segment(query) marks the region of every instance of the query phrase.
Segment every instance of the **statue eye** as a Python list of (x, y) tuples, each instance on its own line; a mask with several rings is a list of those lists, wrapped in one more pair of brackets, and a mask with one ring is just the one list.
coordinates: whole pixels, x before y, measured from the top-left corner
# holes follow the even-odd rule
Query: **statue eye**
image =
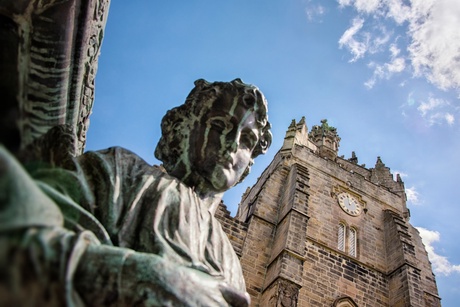
[(222, 132), (227, 129), (227, 125), (223, 120), (219, 119), (212, 119), (210, 123), (211, 129), (216, 130), (214, 131)]
[(245, 131), (241, 133), (240, 140), (240, 147), (246, 148), (251, 150), (254, 149), (255, 146), (257, 142), (257, 138), (255, 134), (251, 131)]
[(246, 94), (243, 96), (243, 100), (244, 104), (248, 107), (251, 107), (255, 105), (256, 99), (252, 94)]

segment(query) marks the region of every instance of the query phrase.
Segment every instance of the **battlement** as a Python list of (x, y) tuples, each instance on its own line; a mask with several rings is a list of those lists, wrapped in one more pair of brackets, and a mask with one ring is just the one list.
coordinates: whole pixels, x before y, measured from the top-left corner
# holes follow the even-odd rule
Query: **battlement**
[(398, 173), (396, 176), (396, 180), (388, 167), (382, 162), (381, 157), (377, 157), (376, 165), (372, 168), (366, 168), (364, 164), (358, 165), (358, 157), (353, 150), (351, 158), (345, 159), (343, 155), (339, 157), (338, 152), (341, 140), (336, 128), (329, 125), (326, 119), (321, 120), (321, 125), (314, 125), (309, 133), (304, 116), (297, 124), (294, 118), (287, 130), (281, 151), (284, 152), (292, 151), (295, 146), (301, 146), (306, 147), (311, 151), (317, 155), (335, 162), (341, 167), (350, 172), (358, 174), (373, 183), (385, 187), (390, 191), (404, 196), (404, 184)]

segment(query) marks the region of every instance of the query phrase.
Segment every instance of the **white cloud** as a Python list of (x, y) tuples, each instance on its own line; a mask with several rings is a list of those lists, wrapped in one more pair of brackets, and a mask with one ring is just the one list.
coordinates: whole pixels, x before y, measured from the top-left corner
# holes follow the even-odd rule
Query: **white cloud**
[[(452, 89), (459, 90), (460, 86), (460, 30), (460, 1), (455, 0), (338, 0), (339, 7), (352, 6), (359, 14), (353, 20), (352, 26), (344, 32), (339, 41), (340, 47), (346, 46), (353, 56), (351, 63), (363, 57), (371, 44), (379, 34), (373, 29), (366, 30), (366, 40), (355, 39), (366, 23), (373, 23), (388, 24), (389, 20), (406, 29), (404, 40), (408, 42), (407, 48), (402, 52), (399, 48), (397, 54), (392, 53), (388, 63), (374, 65), (374, 75), (365, 85), (371, 88), (379, 78), (379, 70), (385, 77), (392, 77), (385, 74), (386, 69), (390, 69), (394, 72), (401, 72), (409, 63), (416, 77), (423, 77), (441, 89)], [(389, 43), (394, 45), (398, 37), (393, 40)]]
[(414, 205), (418, 205), (420, 203), (419, 198), (419, 194), (415, 187), (409, 187), (411, 188), (406, 188), (405, 190), (408, 202)]
[(454, 115), (451, 114), (451, 113), (447, 113), (445, 114), (445, 118), (446, 122), (450, 125), (453, 125), (455, 121), (455, 119)]
[(450, 126), (454, 125), (456, 121), (456, 114), (459, 114), (460, 107), (454, 107), (450, 101), (445, 99), (435, 97), (431, 94), (428, 95), (428, 98), (416, 98), (416, 93), (413, 91), (409, 93), (409, 94), (405, 103), (400, 107), (403, 108), (403, 115), (407, 114), (405, 110), (410, 108), (416, 110), (429, 126), (446, 124)]
[(441, 99), (430, 97), (427, 102), (422, 102), (417, 109), (420, 111), (422, 116), (426, 116), (427, 112), (447, 104), (443, 99)]
[(338, 0), (339, 5), (342, 7), (347, 6), (351, 4), (352, 0)]
[(352, 5), (354, 5), (358, 11), (368, 13), (374, 12), (380, 5), (381, 4), (381, 0), (338, 0), (339, 5), (342, 7)]
[(395, 44), (391, 44), (389, 48), (389, 53), (390, 51), (391, 58), (390, 62), (383, 64), (379, 64), (372, 62), (367, 66), (374, 69), (373, 75), (369, 80), (365, 82), (365, 87), (372, 88), (379, 79), (390, 79), (393, 74), (402, 72), (406, 66), (404, 57), (398, 57), (400, 50)]
[(399, 55), (401, 51), (397, 46), (396, 44), (391, 44), (389, 50), (391, 52), (391, 56), (394, 58), (398, 56)]
[(325, 14), (326, 10), (325, 7), (324, 7), (320, 5), (316, 5), (310, 4), (305, 10), (306, 15), (308, 20), (311, 22), (318, 20), (321, 16)]
[(354, 37), (363, 26), (364, 20), (360, 18), (355, 18), (352, 22), (352, 26), (346, 30), (339, 40), (339, 44), (340, 48), (345, 47), (349, 49), (349, 51), (355, 56), (349, 62), (353, 62), (360, 58), (364, 56), (368, 48), (368, 38), (363, 41), (359, 41)]
[(368, 13), (375, 11), (379, 6), (380, 4), (380, 0), (355, 0), (355, 5), (358, 10), (359, 11), (363, 12)]
[(393, 170), (393, 179), (396, 180), (397, 178), (398, 173), (400, 177), (403, 178), (408, 177), (408, 174), (397, 170)]
[(432, 113), (429, 117), (427, 117), (428, 124), (431, 126), (435, 124), (437, 124), (439, 125), (445, 122), (446, 123), (449, 125), (453, 125), (455, 121), (455, 117), (452, 114), (443, 112)]
[(455, 123), (455, 116), (447, 110), (449, 109), (450, 103), (449, 101), (439, 98), (429, 97), (427, 101), (422, 101), (417, 108), (421, 115), (421, 116), (425, 118), (430, 126), (435, 124), (439, 124), (446, 123), (451, 126)]
[(460, 30), (460, 1), (456, 0), (447, 0), (429, 1), (431, 5), (420, 0), (413, 1), (413, 13), (410, 20), (409, 33), (413, 41), (408, 48), (414, 71), (416, 76), (425, 76), (428, 80), (442, 89), (456, 88), (460, 87)]
[(451, 263), (447, 258), (438, 254), (435, 250), (433, 243), (440, 241), (440, 233), (436, 231), (432, 231), (421, 227), (415, 227), (419, 232), (428, 254), (429, 259), (431, 262), (433, 267), (433, 271), (437, 274), (441, 274), (447, 276), (455, 272), (460, 274), (460, 265), (456, 265)]
[(386, 49), (385, 46), (389, 41), (391, 37), (392, 33), (388, 31), (386, 27), (382, 25), (378, 26), (373, 29), (373, 35), (367, 32), (366, 33), (369, 40), (369, 53), (374, 54)]
[(408, 6), (404, 4), (402, 0), (389, 0), (385, 2), (387, 13), (386, 11), (386, 16), (392, 18), (396, 23), (401, 24), (409, 19), (411, 15), (411, 8)]

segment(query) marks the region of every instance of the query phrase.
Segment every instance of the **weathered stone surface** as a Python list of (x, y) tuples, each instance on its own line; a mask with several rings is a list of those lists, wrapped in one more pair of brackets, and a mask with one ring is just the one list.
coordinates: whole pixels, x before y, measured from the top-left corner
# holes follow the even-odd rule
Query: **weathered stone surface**
[(29, 0), (25, 1), (3, 0), (0, 4), (0, 91), (2, 95), (2, 111), (0, 117), (0, 142), (15, 154), (44, 134), (54, 126), (66, 124), (74, 129), (74, 152), (78, 154), (83, 152), (89, 120), (94, 98), (94, 82), (99, 54), (110, 0)]
[[(282, 148), (255, 184), (242, 198), (235, 220), (247, 222), (246, 235), (241, 229), (238, 247), (248, 292), (251, 296), (253, 306), (278, 306), (276, 283), (281, 280), (297, 287), (297, 306), (369, 306), (440, 306), (440, 300), (429, 260), (417, 230), (410, 224), (403, 183), (399, 177), (394, 180), (389, 168), (378, 158), (375, 167), (368, 169), (358, 164), (356, 153), (349, 160), (337, 156), (339, 138), (336, 130), (324, 121), (309, 134), (304, 118), (297, 124), (294, 120), (288, 128)], [(358, 216), (348, 215), (338, 204), (337, 195), (347, 192), (358, 200), (363, 210)], [(347, 234), (343, 251), (338, 248), (339, 223), (343, 225), (346, 233), (353, 229), (356, 234), (356, 241), (350, 242)], [(224, 216), (222, 225), (231, 225), (231, 218)], [(356, 256), (350, 255), (352, 242), (356, 251)]]

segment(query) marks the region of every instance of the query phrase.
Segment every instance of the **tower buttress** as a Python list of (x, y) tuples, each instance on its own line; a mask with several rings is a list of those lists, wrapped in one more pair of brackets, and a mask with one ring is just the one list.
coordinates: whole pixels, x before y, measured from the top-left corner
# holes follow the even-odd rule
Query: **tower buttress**
[(287, 130), (285, 136), (283, 145), (281, 150), (291, 150), (295, 144), (299, 145), (308, 146), (308, 129), (306, 125), (305, 117), (302, 117), (300, 121), (297, 124), (294, 118)]

